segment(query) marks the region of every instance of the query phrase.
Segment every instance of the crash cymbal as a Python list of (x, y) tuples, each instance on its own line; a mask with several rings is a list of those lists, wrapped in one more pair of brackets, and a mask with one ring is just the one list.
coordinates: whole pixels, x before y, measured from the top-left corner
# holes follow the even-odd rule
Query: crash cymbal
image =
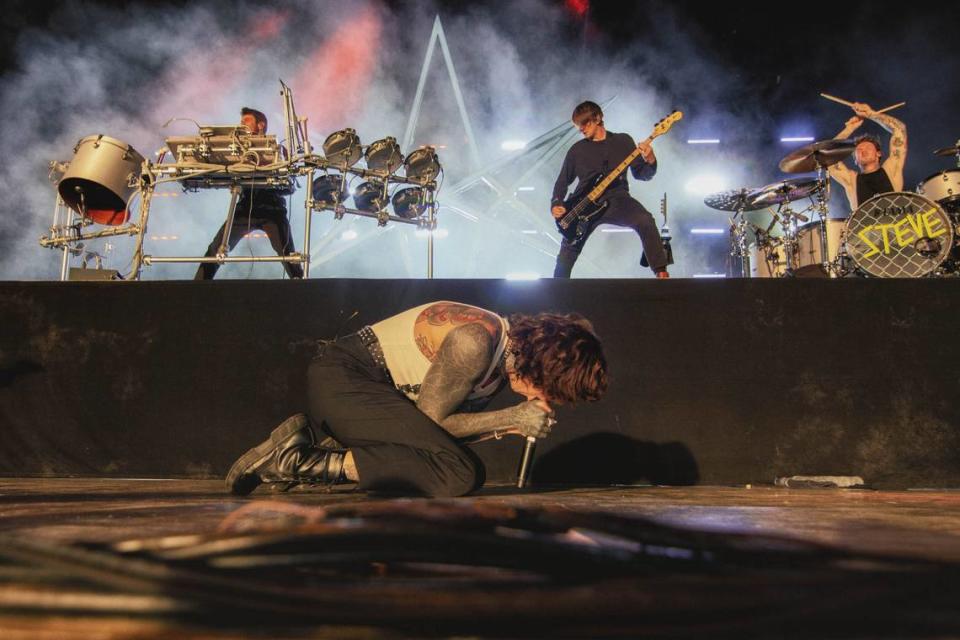
[(817, 170), (817, 166), (826, 167), (839, 162), (854, 152), (855, 146), (853, 140), (838, 140), (834, 139), (809, 144), (797, 149), (786, 156), (779, 162), (779, 168), (786, 173), (805, 173)]
[(769, 206), (776, 204), (783, 204), (810, 196), (816, 193), (820, 187), (820, 182), (812, 178), (793, 178), (773, 183), (752, 191), (750, 203), (754, 205)]
[(737, 189), (718, 192), (707, 195), (704, 199), (704, 203), (708, 206), (714, 209), (727, 212), (740, 211), (751, 211), (765, 208), (768, 204), (752, 204), (751, 201), (754, 196), (754, 190), (747, 188)]
[(951, 156), (960, 154), (960, 141), (958, 144), (953, 146), (938, 149), (933, 152), (935, 156)]

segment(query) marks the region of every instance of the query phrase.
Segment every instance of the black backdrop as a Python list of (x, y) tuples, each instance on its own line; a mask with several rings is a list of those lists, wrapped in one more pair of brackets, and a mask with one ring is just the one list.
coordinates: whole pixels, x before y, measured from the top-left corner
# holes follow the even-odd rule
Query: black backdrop
[[(606, 346), (613, 382), (609, 395), (600, 403), (561, 408), (555, 434), (539, 445), (534, 480), (541, 483), (768, 483), (778, 476), (800, 474), (862, 475), (872, 486), (960, 487), (960, 342), (957, 338), (960, 282), (949, 280), (671, 280), (591, 280), (516, 282), (485, 280), (341, 280), (288, 281), (0, 283), (0, 310), (4, 325), (0, 362), (0, 474), (57, 476), (210, 477), (222, 475), (235, 457), (260, 440), (283, 418), (304, 408), (305, 370), (320, 338), (346, 333), (413, 305), (436, 299), (460, 300), (501, 312), (579, 311), (592, 319)], [(517, 438), (477, 445), (492, 481), (512, 480), (521, 445)], [(506, 390), (494, 402), (497, 407), (519, 400)]]

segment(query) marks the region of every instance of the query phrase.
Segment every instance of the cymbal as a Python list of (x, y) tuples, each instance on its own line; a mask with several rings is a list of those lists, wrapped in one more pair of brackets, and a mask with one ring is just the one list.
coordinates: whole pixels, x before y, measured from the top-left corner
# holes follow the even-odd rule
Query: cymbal
[(767, 204), (753, 204), (751, 201), (754, 195), (755, 190), (747, 188), (743, 188), (712, 193), (707, 195), (704, 199), (704, 203), (708, 206), (717, 210), (730, 212), (743, 210), (744, 211), (752, 211), (762, 209), (768, 206)]
[(793, 178), (770, 184), (752, 191), (751, 196), (751, 204), (766, 206), (777, 204), (783, 204), (813, 195), (820, 189), (820, 182), (812, 178)]
[(826, 167), (839, 162), (854, 152), (855, 146), (853, 140), (839, 140), (833, 139), (813, 143), (800, 147), (783, 158), (779, 164), (779, 168), (786, 173), (805, 173), (817, 170), (817, 166)]
[(935, 150), (933, 153), (938, 156), (951, 156), (955, 155), (960, 154), (960, 142), (956, 145)]

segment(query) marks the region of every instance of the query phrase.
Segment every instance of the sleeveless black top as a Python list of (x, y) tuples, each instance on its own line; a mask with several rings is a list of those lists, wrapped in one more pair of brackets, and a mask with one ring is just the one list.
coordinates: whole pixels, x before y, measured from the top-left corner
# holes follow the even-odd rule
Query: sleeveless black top
[(858, 206), (862, 205), (865, 201), (878, 194), (895, 191), (886, 171), (882, 168), (870, 173), (858, 173), (856, 181), (856, 189)]

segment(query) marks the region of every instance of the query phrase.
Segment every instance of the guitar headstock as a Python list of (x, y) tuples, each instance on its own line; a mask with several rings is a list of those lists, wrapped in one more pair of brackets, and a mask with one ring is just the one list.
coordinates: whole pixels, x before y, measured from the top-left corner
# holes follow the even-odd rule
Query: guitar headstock
[(656, 123), (653, 130), (651, 137), (652, 138), (662, 135), (668, 132), (675, 123), (683, 118), (683, 112), (676, 110), (671, 113)]

